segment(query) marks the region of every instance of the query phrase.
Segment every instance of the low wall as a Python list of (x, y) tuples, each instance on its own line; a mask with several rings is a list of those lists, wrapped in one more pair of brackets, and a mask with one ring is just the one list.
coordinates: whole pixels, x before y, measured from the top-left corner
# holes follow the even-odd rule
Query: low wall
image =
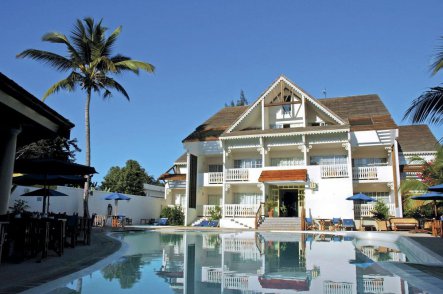
[[(121, 214), (132, 219), (134, 224), (138, 224), (141, 218), (159, 218), (162, 207), (165, 206), (165, 198), (132, 195), (128, 195), (132, 199), (128, 201), (118, 201), (118, 214)], [(83, 189), (60, 186), (57, 186), (56, 190), (69, 196), (50, 197), (50, 206), (49, 210), (52, 212), (65, 212), (69, 214), (76, 213), (83, 216)], [(43, 197), (32, 196), (26, 197), (20, 195), (38, 189), (34, 187), (17, 186), (9, 200), (9, 206), (13, 206), (15, 199), (25, 200), (29, 206), (28, 211), (42, 211)], [(89, 208), (90, 214), (107, 215), (107, 210), (108, 204), (112, 205), (115, 212), (115, 201), (104, 200), (103, 196), (110, 194), (110, 192), (98, 191), (93, 191), (93, 195), (89, 197)]]

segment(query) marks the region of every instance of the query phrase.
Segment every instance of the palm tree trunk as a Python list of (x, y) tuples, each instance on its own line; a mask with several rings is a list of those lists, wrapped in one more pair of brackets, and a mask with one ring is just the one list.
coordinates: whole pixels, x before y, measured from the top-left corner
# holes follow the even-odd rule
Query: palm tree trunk
[[(87, 89), (87, 95), (85, 107), (85, 123), (86, 145), (86, 165), (90, 167), (90, 152), (91, 154), (90, 145), (90, 118), (89, 113), (90, 109), (91, 89)], [(87, 177), (86, 181), (84, 185), (83, 199), (84, 217), (88, 217), (89, 219), (89, 206), (88, 208), (89, 191), (90, 177), (88, 174)]]

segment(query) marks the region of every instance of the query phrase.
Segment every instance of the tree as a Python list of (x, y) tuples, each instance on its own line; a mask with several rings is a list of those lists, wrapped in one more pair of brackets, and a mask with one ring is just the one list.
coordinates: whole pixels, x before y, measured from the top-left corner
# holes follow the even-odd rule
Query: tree
[[(427, 91), (414, 100), (409, 108), (405, 111), (404, 119), (410, 118), (413, 123), (421, 123), (428, 122), (433, 124), (440, 125), (443, 121), (443, 87), (439, 86), (431, 88)], [(443, 47), (440, 47), (439, 51), (436, 55), (435, 60), (431, 67), (431, 71), (432, 75), (437, 74), (443, 67)]]
[(229, 104), (225, 103), (225, 107), (243, 106), (248, 105), (248, 102), (243, 90), (241, 90), (239, 99), (238, 99), (235, 103), (233, 99)]
[(121, 168), (116, 166), (110, 168), (101, 185), (101, 189), (109, 191), (129, 194), (146, 196), (144, 190), (144, 184), (158, 184), (158, 183), (153, 176), (148, 175), (144, 168), (142, 168), (138, 162), (134, 160), (127, 160), (125, 167)]
[[(113, 48), (121, 32), (122, 26), (117, 27), (107, 38), (105, 34), (108, 29), (102, 25), (102, 19), (97, 24), (93, 19), (88, 17), (82, 21), (78, 19), (69, 38), (62, 33), (54, 32), (47, 33), (42, 37), (43, 41), (64, 45), (67, 50), (67, 55), (63, 56), (52, 52), (34, 49), (28, 49), (18, 54), (16, 58), (29, 58), (43, 62), (61, 72), (69, 72), (68, 76), (52, 85), (43, 96), (44, 101), (48, 96), (63, 90), (70, 92), (79, 87), (86, 92), (85, 115), (86, 155), (86, 165), (90, 166), (91, 161), (90, 134), (90, 110), (91, 96), (93, 92), (100, 95), (105, 99), (111, 97), (114, 90), (120, 93), (129, 101), (129, 95), (122, 85), (117, 82), (112, 76), (127, 71), (137, 74), (142, 70), (150, 73), (154, 72), (154, 66), (148, 63), (135, 60), (120, 54), (112, 55)], [(84, 207), (84, 215), (89, 216), (88, 202), (90, 177), (88, 177), (84, 187), (83, 201)]]
[(62, 137), (57, 137), (53, 139), (42, 139), (24, 146), (17, 150), (16, 155), (16, 159), (50, 159), (67, 160), (73, 162), (75, 161), (75, 153), (81, 151), (77, 145), (77, 139), (70, 140)]

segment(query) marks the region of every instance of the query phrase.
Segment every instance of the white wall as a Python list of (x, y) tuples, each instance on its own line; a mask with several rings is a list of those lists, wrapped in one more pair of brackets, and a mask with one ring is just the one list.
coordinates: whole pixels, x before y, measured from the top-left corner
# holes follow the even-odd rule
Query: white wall
[[(138, 224), (141, 218), (159, 218), (162, 206), (165, 206), (165, 201), (163, 197), (163, 193), (156, 189), (152, 191), (148, 189), (148, 193), (160, 193), (159, 197), (128, 195), (132, 199), (128, 201), (118, 201), (118, 213), (130, 218), (132, 218), (134, 224)], [(83, 216), (83, 189), (59, 186), (56, 187), (57, 191), (67, 194), (69, 196), (50, 197), (50, 212), (65, 212), (69, 214), (76, 213)], [(38, 189), (33, 187), (18, 186), (12, 194), (9, 200), (9, 206), (13, 206), (15, 199), (20, 199), (25, 200), (30, 207), (27, 211), (42, 211), (42, 197), (24, 197), (19, 195)], [(110, 192), (98, 191), (93, 191), (93, 195), (89, 197), (89, 206), (90, 214), (106, 215), (108, 203), (113, 206), (115, 212), (114, 201), (103, 200), (103, 196), (110, 194)]]

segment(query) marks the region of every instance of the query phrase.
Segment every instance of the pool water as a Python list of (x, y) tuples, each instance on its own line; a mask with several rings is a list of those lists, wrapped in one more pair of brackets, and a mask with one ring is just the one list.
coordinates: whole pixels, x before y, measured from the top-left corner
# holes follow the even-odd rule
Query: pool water
[(429, 293), (441, 286), (435, 285), (429, 290), (420, 288), (424, 283), (418, 278), (412, 278), (395, 272), (396, 265), (407, 263), (408, 257), (399, 250), (395, 243), (378, 245), (370, 242), (363, 242), (352, 237), (287, 233), (249, 232), (226, 233), (214, 232), (171, 232), (148, 231), (120, 233), (116, 236), (129, 245), (123, 257), (88, 275), (72, 281), (51, 293), (219, 293), (293, 293), (297, 292), (316, 293)]

